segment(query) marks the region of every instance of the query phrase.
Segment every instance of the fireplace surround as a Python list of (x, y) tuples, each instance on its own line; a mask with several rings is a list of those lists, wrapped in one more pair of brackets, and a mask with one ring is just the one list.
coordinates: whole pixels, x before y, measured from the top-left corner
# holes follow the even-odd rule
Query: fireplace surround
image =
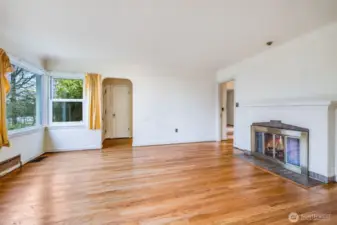
[(309, 152), (309, 129), (283, 123), (277, 120), (272, 120), (269, 122), (265, 122), (253, 123), (251, 126), (251, 150), (253, 155), (260, 158), (274, 162), (294, 172), (308, 176)]

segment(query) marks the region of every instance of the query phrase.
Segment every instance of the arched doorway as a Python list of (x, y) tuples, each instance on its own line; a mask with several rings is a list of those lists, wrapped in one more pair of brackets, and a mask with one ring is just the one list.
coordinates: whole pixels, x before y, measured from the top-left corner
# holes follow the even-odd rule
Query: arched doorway
[(116, 147), (128, 146), (132, 146), (133, 129), (133, 120), (132, 122), (133, 114), (133, 91), (132, 82), (127, 79), (111, 78), (107, 78), (103, 80), (102, 96), (103, 106), (103, 113), (102, 120), (103, 118), (102, 137), (102, 143), (103, 148)]

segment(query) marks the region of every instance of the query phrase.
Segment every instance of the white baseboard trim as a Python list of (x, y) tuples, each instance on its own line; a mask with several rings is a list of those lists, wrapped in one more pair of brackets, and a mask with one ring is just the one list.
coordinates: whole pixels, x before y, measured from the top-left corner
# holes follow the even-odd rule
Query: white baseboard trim
[(218, 142), (218, 141), (213, 139), (211, 140), (201, 140), (195, 141), (179, 142), (168, 142), (170, 143), (164, 142), (165, 143), (161, 142), (155, 142), (143, 144), (138, 144), (133, 143), (132, 147), (144, 147), (153, 146), (168, 145), (172, 145), (189, 144), (197, 143), (212, 142)]
[(46, 150), (46, 153), (61, 152), (78, 151), (95, 150), (99, 150), (103, 147), (101, 145), (97, 146), (95, 145), (93, 146), (89, 146), (77, 148), (57, 148)]

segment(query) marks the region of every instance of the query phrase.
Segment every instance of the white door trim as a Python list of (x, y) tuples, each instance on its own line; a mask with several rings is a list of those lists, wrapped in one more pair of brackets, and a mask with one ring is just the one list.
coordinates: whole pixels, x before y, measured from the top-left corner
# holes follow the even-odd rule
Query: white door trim
[(228, 139), (227, 134), (227, 89), (225, 83), (221, 84), (221, 140), (226, 140)]

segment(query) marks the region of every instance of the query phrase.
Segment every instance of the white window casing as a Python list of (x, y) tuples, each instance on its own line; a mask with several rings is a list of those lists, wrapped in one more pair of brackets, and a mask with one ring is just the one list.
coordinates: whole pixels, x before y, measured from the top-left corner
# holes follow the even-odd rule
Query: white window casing
[[(48, 107), (49, 111), (48, 116), (49, 125), (48, 126), (52, 128), (52, 129), (58, 127), (66, 127), (70, 128), (77, 127), (85, 127), (86, 125), (85, 121), (86, 121), (87, 116), (86, 107), (85, 95), (84, 90), (85, 84), (84, 75), (82, 74), (57, 73), (56, 73), (52, 73), (48, 75), (50, 76), (48, 84), (49, 88), (49, 96)], [(83, 88), (82, 99), (61, 99), (53, 98), (53, 80), (56, 79), (75, 79), (82, 80), (83, 84)], [(82, 121), (66, 122), (54, 122), (53, 119), (53, 103), (55, 102), (81, 102), (82, 104)]]

